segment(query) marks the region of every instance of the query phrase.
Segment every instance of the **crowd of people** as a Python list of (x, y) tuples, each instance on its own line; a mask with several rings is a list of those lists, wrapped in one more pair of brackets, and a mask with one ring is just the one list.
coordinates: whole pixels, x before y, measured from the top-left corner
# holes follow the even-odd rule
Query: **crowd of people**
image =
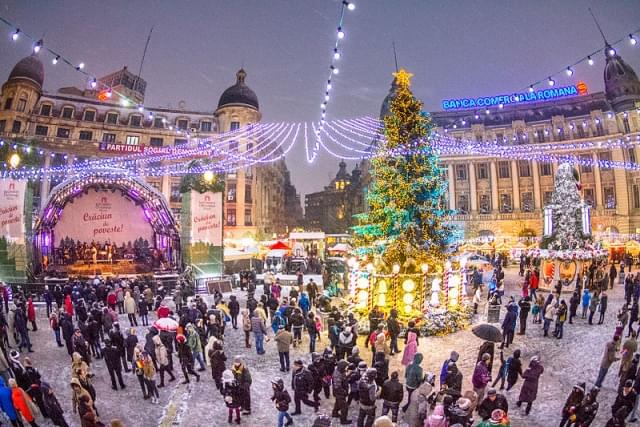
[[(141, 398), (157, 405), (161, 390), (180, 378), (182, 384), (205, 381), (207, 369), (227, 411), (227, 422), (239, 424), (252, 413), (252, 368), (239, 348), (255, 352), (260, 359), (268, 352), (265, 343), (273, 338), (281, 375), (271, 379), (274, 425), (291, 425), (303, 411), (313, 411), (316, 425), (391, 426), (398, 422), (412, 427), (467, 426), (508, 426), (512, 406), (520, 407), (524, 418), (533, 410), (545, 369), (538, 355), (525, 361), (516, 345), (527, 342), (514, 337), (535, 333), (562, 339), (565, 322), (592, 324), (593, 312), (605, 314), (612, 273), (624, 283), (625, 301), (616, 314), (617, 324), (611, 340), (606, 344), (597, 379), (584, 378), (575, 383), (558, 417), (561, 426), (591, 426), (599, 410), (598, 393), (611, 367), (618, 362), (618, 391), (607, 426), (622, 426), (635, 420), (640, 389), (640, 354), (636, 354), (640, 277), (607, 264), (597, 265), (578, 280), (572, 293), (562, 283), (559, 293), (536, 293), (540, 278), (535, 264), (524, 269), (519, 300), (498, 294), (505, 286), (504, 272), (498, 263), (487, 286), (477, 272), (472, 270), (469, 282), (474, 290), (474, 300), (486, 290), (490, 304), (500, 304), (503, 298), (502, 343), (486, 341), (480, 346), (471, 378), (464, 379), (455, 349), (444, 360), (438, 374), (427, 372), (419, 345), (421, 330), (413, 321), (402, 323), (395, 309), (386, 314), (375, 308), (368, 314), (368, 328), (351, 313), (319, 306), (322, 297), (314, 281), (285, 288), (277, 280), (259, 290), (251, 277), (246, 284), (246, 303), (236, 293), (226, 297), (215, 291), (211, 305), (197, 295), (190, 300), (180, 286), (170, 295), (146, 282), (97, 279), (46, 288), (42, 297), (56, 345), (67, 351), (72, 374), (69, 383), (74, 415), (64, 413), (52, 387), (39, 373), (30, 357), (21, 357), (20, 352), (33, 352), (30, 333), (39, 327), (32, 297), (17, 291), (9, 305), (6, 289), (1, 294), (6, 309), (0, 311), (0, 409), (11, 425), (37, 425), (38, 420), (48, 418), (57, 426), (66, 426), (70, 416), (78, 416), (82, 426), (100, 426), (99, 402), (110, 398), (97, 395), (93, 382), (96, 359), (103, 359), (114, 392), (128, 387), (128, 375), (137, 379)], [(154, 326), (148, 319), (151, 312), (154, 319), (175, 319), (175, 327)], [(321, 401), (331, 402), (331, 414), (322, 414)], [(244, 342), (236, 342), (229, 330), (237, 330)], [(531, 332), (531, 325), (539, 325), (540, 332)], [(145, 327), (142, 339), (137, 329)]]

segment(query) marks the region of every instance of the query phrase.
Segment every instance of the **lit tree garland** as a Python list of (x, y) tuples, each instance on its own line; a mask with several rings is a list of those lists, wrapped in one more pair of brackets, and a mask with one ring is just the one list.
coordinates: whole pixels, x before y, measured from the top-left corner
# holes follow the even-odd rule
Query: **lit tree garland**
[[(453, 228), (445, 222), (451, 213), (445, 206), (444, 198), (447, 188), (443, 174), (438, 164), (439, 158), (433, 151), (430, 140), (434, 126), (429, 115), (422, 111), (422, 102), (415, 98), (410, 89), (411, 73), (402, 69), (394, 74), (397, 90), (390, 106), (390, 114), (384, 118), (385, 138), (378, 148), (379, 152), (392, 153), (374, 157), (371, 163), (372, 185), (368, 194), (369, 212), (357, 216), (360, 225), (354, 227), (355, 243), (359, 253), (371, 259), (376, 255), (381, 255), (386, 265), (403, 264), (410, 259), (415, 266), (427, 263), (434, 272), (436, 266), (441, 267), (446, 258), (445, 251), (452, 238)], [(402, 150), (408, 147), (412, 150)]]

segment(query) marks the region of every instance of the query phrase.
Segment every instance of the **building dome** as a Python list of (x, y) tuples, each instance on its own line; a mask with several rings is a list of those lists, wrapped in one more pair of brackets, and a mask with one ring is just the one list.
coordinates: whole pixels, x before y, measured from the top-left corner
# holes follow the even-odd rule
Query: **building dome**
[(614, 111), (619, 112), (636, 108), (636, 102), (640, 102), (640, 82), (635, 72), (616, 52), (612, 55), (610, 54), (611, 46), (607, 45), (605, 49), (606, 62), (604, 70), (604, 77), (606, 97)]
[(245, 83), (246, 73), (244, 69), (240, 69), (236, 74), (237, 79), (236, 84), (230, 87), (223, 92), (219, 100), (218, 107), (219, 108), (232, 105), (247, 106), (252, 107), (259, 111), (259, 105), (257, 96), (254, 91), (249, 88)]
[(17, 79), (26, 79), (31, 80), (36, 83), (41, 87), (42, 87), (44, 80), (44, 67), (41, 61), (35, 55), (31, 55), (24, 58), (15, 65), (10, 74), (8, 80)]

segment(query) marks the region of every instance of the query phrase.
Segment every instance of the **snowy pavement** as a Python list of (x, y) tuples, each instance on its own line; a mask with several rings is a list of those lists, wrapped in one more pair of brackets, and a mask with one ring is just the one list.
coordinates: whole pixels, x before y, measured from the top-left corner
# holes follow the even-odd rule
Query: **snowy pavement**
[[(522, 380), (507, 394), (513, 427), (545, 427), (559, 424), (561, 408), (573, 384), (585, 381), (589, 390), (595, 380), (605, 343), (611, 339), (615, 325), (615, 313), (622, 303), (622, 290), (619, 284), (610, 295), (605, 324), (589, 326), (585, 320), (577, 319), (573, 325), (565, 324), (564, 339), (543, 338), (540, 326), (529, 323), (526, 336), (516, 336), (514, 343), (505, 353), (506, 358), (517, 348), (521, 349), (525, 367), (532, 355), (538, 355), (546, 370), (540, 380), (538, 397), (529, 416), (524, 416), (515, 405)], [(97, 393), (97, 406), (103, 422), (107, 424), (118, 417), (127, 426), (204, 426), (227, 425), (227, 410), (211, 378), (210, 369), (203, 373), (201, 382), (181, 385), (182, 376), (177, 359), (173, 358), (178, 380), (160, 390), (160, 404), (156, 405), (144, 400), (136, 378), (133, 374), (123, 374), (127, 388), (121, 391), (112, 391), (104, 362), (97, 359), (91, 366), (96, 376), (93, 380)], [(277, 414), (271, 399), (271, 379), (281, 376), (274, 340), (265, 343), (266, 354), (258, 357), (254, 348), (245, 350), (243, 332), (228, 326), (225, 344), (225, 352), (230, 363), (235, 355), (243, 355), (253, 377), (252, 396), (252, 414), (242, 417), (242, 426), (275, 426)], [(70, 374), (70, 361), (65, 348), (58, 348), (44, 316), (44, 308), (39, 308), (39, 330), (31, 335), (35, 351), (30, 356), (45, 380), (52, 385), (65, 412), (69, 425), (80, 426), (79, 417), (71, 413)], [(423, 368), (438, 375), (441, 365), (452, 349), (461, 353), (458, 365), (463, 374), (463, 391), (471, 388), (471, 375), (481, 341), (469, 331), (461, 331), (450, 336), (420, 338), (420, 350), (425, 356)], [(616, 397), (618, 361), (611, 368), (599, 396), (600, 408), (594, 427), (604, 425), (611, 414), (610, 407)], [(294, 418), (296, 426), (310, 426), (315, 416), (312, 409), (303, 405), (303, 414)], [(515, 286), (516, 272), (511, 269), (507, 273), (507, 292), (519, 292)], [(291, 360), (300, 357), (308, 358), (306, 337), (302, 348), (292, 349)], [(400, 363), (401, 354), (391, 358), (390, 371), (398, 369), (403, 379), (404, 369)], [(332, 402), (322, 399), (320, 413), (331, 414)], [(350, 418), (357, 419), (357, 403), (350, 407)], [(129, 326), (126, 316), (121, 314), (120, 319), (123, 329)], [(371, 357), (367, 350), (361, 348), (363, 360), (369, 361)], [(139, 340), (143, 341), (146, 328), (138, 327)], [(328, 344), (325, 335), (322, 342), (317, 344), (319, 351)], [(290, 390), (290, 376), (286, 375), (283, 380)], [(497, 374), (500, 362), (495, 362), (493, 374)], [(244, 294), (237, 292), (242, 304), (244, 304)], [(150, 324), (155, 318), (150, 314)]]

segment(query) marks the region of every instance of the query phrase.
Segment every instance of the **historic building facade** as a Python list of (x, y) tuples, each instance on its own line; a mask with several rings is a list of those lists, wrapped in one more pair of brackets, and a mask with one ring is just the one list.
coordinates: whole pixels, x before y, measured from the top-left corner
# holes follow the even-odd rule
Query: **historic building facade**
[[(145, 107), (144, 113), (126, 99), (118, 99), (117, 93), (123, 93), (128, 99), (143, 104), (147, 82), (128, 71), (126, 67), (98, 80), (113, 88), (113, 92), (71, 87), (61, 89), (54, 93), (44, 92), (43, 87), (45, 74), (43, 64), (35, 54), (18, 61), (3, 86), (0, 96), (0, 136), (6, 139), (26, 142), (47, 152), (68, 154), (45, 155), (43, 162), (44, 167), (70, 165), (88, 158), (112, 157), (123, 154), (104, 150), (108, 146), (134, 151), (142, 146), (161, 147), (186, 145), (191, 137), (205, 139), (222, 132), (227, 132), (261, 120), (257, 95), (245, 84), (246, 72), (241, 69), (236, 76), (236, 83), (222, 93), (215, 111), (195, 111), (187, 109), (182, 101), (177, 108)], [(261, 237), (285, 232), (285, 179), (288, 173), (284, 159), (270, 164), (248, 167), (226, 175), (224, 201), (225, 238)], [(164, 194), (176, 216), (181, 213), (180, 177), (162, 176), (147, 179), (151, 184)], [(44, 201), (57, 181), (49, 178), (42, 181), (35, 195), (36, 204)], [(251, 141), (242, 139), (233, 142), (240, 152), (250, 150)]]

